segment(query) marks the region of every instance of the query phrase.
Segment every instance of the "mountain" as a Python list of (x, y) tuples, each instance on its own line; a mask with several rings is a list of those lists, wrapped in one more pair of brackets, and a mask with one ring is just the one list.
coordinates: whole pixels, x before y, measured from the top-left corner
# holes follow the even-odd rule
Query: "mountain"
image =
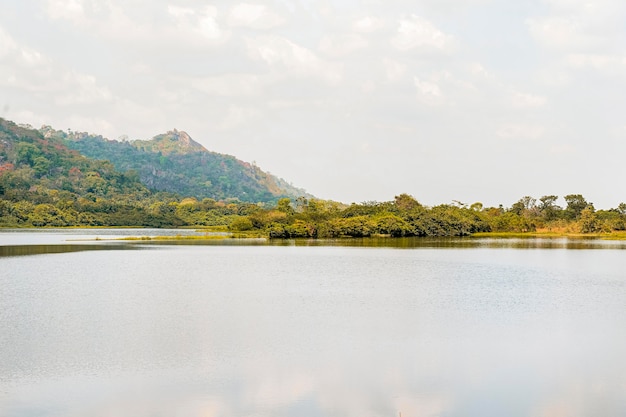
[(79, 196), (94, 200), (100, 197), (110, 198), (123, 195), (138, 199), (147, 196), (150, 192), (140, 181), (135, 172), (123, 173), (116, 169), (110, 162), (90, 159), (67, 147), (63, 141), (56, 137), (46, 137), (38, 131), (0, 118), (0, 197), (7, 200), (25, 200), (37, 202), (44, 202), (60, 196), (74, 201)]
[(110, 161), (120, 172), (133, 171), (137, 173), (142, 183), (152, 190), (171, 192), (200, 199), (207, 198), (218, 200), (236, 199), (245, 202), (274, 202), (283, 197), (296, 198), (301, 196), (312, 197), (303, 190), (292, 186), (284, 180), (262, 170), (256, 165), (241, 161), (233, 156), (221, 154), (209, 151), (183, 131), (174, 130), (156, 136), (149, 140), (110, 140), (97, 135), (77, 132), (66, 132), (55, 130), (50, 127), (44, 127), (39, 131), (47, 138), (55, 138), (61, 140), (70, 148), (89, 158)]

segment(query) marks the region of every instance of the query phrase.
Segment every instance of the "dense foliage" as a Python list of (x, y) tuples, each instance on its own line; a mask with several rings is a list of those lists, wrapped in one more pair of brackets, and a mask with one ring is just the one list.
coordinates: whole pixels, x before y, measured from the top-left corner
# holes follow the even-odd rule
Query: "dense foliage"
[(45, 137), (61, 139), (68, 147), (90, 158), (109, 161), (120, 171), (132, 170), (137, 172), (142, 183), (152, 190), (169, 192), (199, 198), (210, 198), (218, 200), (233, 199), (248, 202), (274, 202), (283, 197), (307, 196), (305, 191), (297, 188), (251, 164), (239, 160), (232, 156), (210, 152), (189, 137), (186, 133), (175, 130), (155, 137), (150, 140), (123, 141), (109, 140), (99, 136), (82, 133), (57, 131), (49, 127), (40, 129)]
[(541, 197), (539, 206), (532, 197), (524, 197), (509, 208), (484, 208), (480, 202), (468, 206), (460, 204), (435, 206), (431, 208), (425, 207), (411, 196), (402, 194), (393, 201), (355, 204), (342, 208), (335, 203), (300, 198), (293, 202), (287, 199), (280, 200), (275, 208), (269, 209), (258, 208), (255, 212), (232, 223), (231, 228), (235, 230), (256, 230), (263, 231), (272, 237), (283, 238), (301, 237), (318, 238), (347, 237), (362, 237), (385, 235), (394, 237), (407, 236), (465, 236), (480, 232), (533, 232), (538, 230), (574, 233), (594, 233), (626, 230), (626, 204), (622, 204), (616, 209), (596, 211), (591, 203), (586, 202), (582, 195), (565, 195), (567, 205), (564, 209), (555, 204), (556, 196)]

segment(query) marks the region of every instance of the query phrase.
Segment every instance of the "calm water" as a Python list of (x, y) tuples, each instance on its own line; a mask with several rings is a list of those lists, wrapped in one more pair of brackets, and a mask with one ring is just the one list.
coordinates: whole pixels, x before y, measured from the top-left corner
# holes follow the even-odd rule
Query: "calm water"
[[(277, 245), (218, 243), (185, 245), (93, 241), (94, 231), (46, 232), (0, 232), (0, 416), (166, 417), (315, 416), (489, 417), (626, 416), (626, 246), (620, 242), (508, 240), (401, 241), (398, 248), (376, 246), (373, 241), (331, 242), (289, 242)], [(128, 231), (98, 231), (97, 237), (117, 236)]]

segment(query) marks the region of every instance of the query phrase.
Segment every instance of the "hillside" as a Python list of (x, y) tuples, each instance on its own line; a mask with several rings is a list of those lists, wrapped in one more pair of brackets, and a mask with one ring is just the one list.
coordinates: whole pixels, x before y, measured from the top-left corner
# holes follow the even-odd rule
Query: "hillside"
[(40, 130), (46, 138), (55, 138), (62, 141), (69, 147), (90, 158), (110, 161), (119, 170), (125, 172), (131, 170), (137, 172), (142, 183), (152, 190), (171, 192), (200, 199), (207, 198), (218, 200), (236, 199), (245, 202), (274, 202), (283, 197), (297, 198), (301, 196), (312, 197), (303, 190), (293, 187), (283, 180), (263, 171), (256, 166), (239, 160), (232, 156), (211, 152), (195, 141), (185, 132), (175, 130), (156, 136), (150, 140), (119, 141), (106, 139), (101, 136), (84, 133), (57, 131), (47, 126)]
[(125, 195), (138, 199), (146, 196), (149, 192), (135, 173), (121, 173), (110, 162), (90, 159), (67, 147), (64, 142), (55, 137), (44, 137), (39, 131), (19, 126), (12, 122), (0, 118), (0, 195), (9, 200), (32, 200), (43, 199), (53, 191), (55, 195), (61, 194), (75, 197), (85, 197), (92, 198)]

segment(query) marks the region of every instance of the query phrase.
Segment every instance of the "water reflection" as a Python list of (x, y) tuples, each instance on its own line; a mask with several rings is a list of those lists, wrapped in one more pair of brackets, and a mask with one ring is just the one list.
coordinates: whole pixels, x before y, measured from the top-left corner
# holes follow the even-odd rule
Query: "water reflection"
[(106, 250), (120, 250), (139, 249), (143, 247), (120, 244), (88, 244), (74, 245), (70, 244), (42, 245), (37, 244), (35, 245), (1, 246), (0, 247), (0, 257), (21, 256), (33, 255), (66, 253), (83, 251)]
[(469, 237), (459, 238), (438, 238), (416, 237), (394, 238), (377, 238), (316, 239), (271, 240), (269, 244), (280, 246), (332, 246), (355, 247), (380, 247), (409, 249), (414, 248), (504, 248), (527, 249), (601, 249), (605, 248), (618, 249), (626, 249), (626, 241), (615, 241), (595, 239), (547, 238), (476, 238)]
[[(626, 249), (626, 240), (606, 240), (594, 238), (542, 237), (513, 238), (457, 237), (440, 237), (436, 238), (418, 237), (390, 238), (386, 237), (319, 239), (276, 239), (254, 238), (231, 238), (227, 232), (212, 232), (188, 229), (122, 229), (0, 229), (0, 247), (23, 245), (68, 245), (89, 244), (92, 248), (101, 244), (133, 245), (138, 246), (146, 245), (161, 246), (165, 245), (216, 246), (251, 246), (360, 247), (408, 249), (419, 248), (470, 248), (559, 249)], [(56, 253), (54, 247), (47, 253)], [(129, 241), (128, 238), (137, 238)], [(58, 248), (59, 253), (64, 251)]]
[(626, 345), (626, 277), (626, 259), (621, 251), (603, 250), (526, 250), (491, 245), (442, 247), (435, 241), (419, 250), (397, 250), (391, 247), (347, 247), (311, 245), (306, 240), (248, 245), (150, 245), (130, 243), (124, 247), (156, 247), (160, 250), (124, 251), (85, 251), (38, 257), (3, 257), (0, 261), (0, 415), (9, 417), (106, 416), (279, 416), (341, 417), (364, 416), (441, 416), (445, 417), (626, 415), (626, 363), (622, 360)]

